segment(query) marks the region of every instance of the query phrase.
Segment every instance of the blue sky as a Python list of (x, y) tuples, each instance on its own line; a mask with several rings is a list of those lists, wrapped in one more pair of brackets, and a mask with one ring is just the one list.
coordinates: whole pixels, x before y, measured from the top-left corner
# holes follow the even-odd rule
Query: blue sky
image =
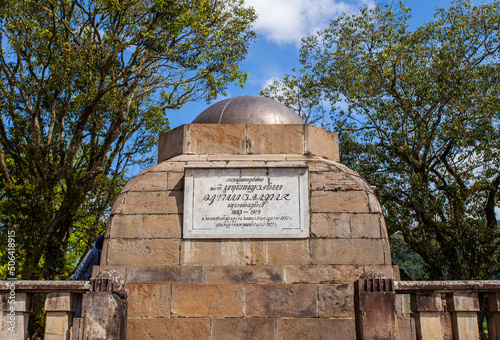
[[(246, 4), (255, 8), (259, 18), (253, 27), (258, 36), (256, 40), (251, 46), (246, 59), (241, 63), (241, 67), (250, 74), (245, 88), (241, 89), (230, 85), (227, 92), (227, 98), (242, 95), (258, 95), (260, 90), (274, 78), (281, 78), (294, 67), (299, 69), (300, 65), (298, 61), (300, 42), (301, 38), (327, 26), (328, 22), (343, 13), (356, 13), (363, 4), (371, 7), (377, 4), (391, 4), (391, 0), (385, 0), (378, 2), (370, 0), (246, 0)], [(410, 22), (410, 27), (416, 27), (425, 22), (432, 20), (437, 8), (446, 8), (450, 6), (450, 0), (407, 0), (403, 3), (411, 9), (412, 18)], [(172, 129), (189, 123), (208, 106), (205, 102), (189, 103), (184, 108), (167, 112)], [(474, 5), (479, 5), (483, 1), (475, 1)], [(211, 104), (226, 98), (220, 97)]]

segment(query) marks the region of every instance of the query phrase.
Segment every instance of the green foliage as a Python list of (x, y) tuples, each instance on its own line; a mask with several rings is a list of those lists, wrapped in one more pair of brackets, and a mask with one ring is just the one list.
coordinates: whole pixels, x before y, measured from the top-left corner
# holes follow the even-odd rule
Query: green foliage
[[(202, 99), (210, 100), (223, 92), (228, 81), (243, 84), (247, 76), (238, 67), (255, 35), (250, 26), (256, 17), (253, 9), (245, 8), (241, 0), (200, 0), (190, 1), (148, 0), (144, 1), (116, 0), (10, 0), (0, 2), (0, 181), (0, 204), (1, 238), (6, 239), (8, 230), (16, 232), (17, 272), (23, 279), (44, 279), (66, 278), (80, 256), (104, 230), (106, 214), (126, 179), (126, 170), (132, 165), (145, 166), (152, 162), (151, 156), (158, 134), (170, 129), (165, 110), (181, 108), (187, 102)], [(1, 244), (0, 255), (5, 256), (5, 243)]]
[(422, 25), (413, 31), (408, 30), (409, 10), (404, 5), (361, 9), (358, 15), (344, 15), (331, 22), (329, 27), (303, 40), (301, 52), (302, 74), (308, 74), (307, 81), (323, 91), (316, 96), (319, 109), (329, 105), (335, 130), (340, 133), (341, 161), (359, 172), (373, 185), (383, 206), (389, 233), (399, 233), (410, 251), (420, 256), (425, 263), (425, 275), (432, 279), (478, 279), (491, 278), (499, 272), (499, 230), (494, 208), (499, 206), (500, 168), (500, 25), (500, 5), (498, 1), (476, 7), (464, 0), (456, 0), (448, 10), (438, 10), (433, 21)]

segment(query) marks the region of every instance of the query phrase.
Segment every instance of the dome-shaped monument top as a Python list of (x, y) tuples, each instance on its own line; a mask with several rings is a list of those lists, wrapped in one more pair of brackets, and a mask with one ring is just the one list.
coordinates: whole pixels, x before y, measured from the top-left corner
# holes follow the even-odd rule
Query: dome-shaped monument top
[(212, 105), (205, 110), (193, 120), (192, 124), (304, 124), (303, 120), (293, 111), (284, 105), (274, 100), (258, 96), (248, 96), (235, 97), (223, 100)]

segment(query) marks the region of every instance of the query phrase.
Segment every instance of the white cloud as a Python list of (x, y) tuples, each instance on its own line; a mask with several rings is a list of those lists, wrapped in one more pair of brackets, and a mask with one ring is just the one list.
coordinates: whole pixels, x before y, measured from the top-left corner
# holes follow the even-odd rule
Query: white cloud
[(373, 0), (354, 0), (347, 2), (332, 0), (246, 0), (246, 5), (254, 7), (259, 17), (257, 21), (254, 25), (254, 29), (259, 33), (264, 35), (269, 40), (278, 43), (300, 43), (301, 38), (327, 26), (328, 22), (343, 13), (352, 13), (357, 12), (362, 5), (374, 6)]

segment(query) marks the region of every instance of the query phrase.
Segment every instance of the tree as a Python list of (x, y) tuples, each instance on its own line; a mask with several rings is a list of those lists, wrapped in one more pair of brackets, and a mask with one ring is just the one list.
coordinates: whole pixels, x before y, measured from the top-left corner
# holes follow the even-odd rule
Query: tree
[(0, 30), (2, 47), (0, 51), (0, 216), (3, 238), (9, 230), (15, 230), (19, 273), (25, 279), (64, 277), (65, 256), (78, 241), (70, 238), (81, 233), (89, 233), (88, 238), (93, 240), (103, 225), (103, 215), (115, 199), (130, 165), (147, 165), (158, 134), (169, 129), (166, 109), (179, 109), (187, 102), (202, 99), (211, 100), (224, 91), (227, 82), (245, 83), (246, 75), (238, 66), (255, 35), (250, 26), (256, 17), (253, 9), (243, 7), (243, 0), (202, 0), (184, 1), (162, 0), (11, 0), (0, 2)]
[(499, 231), (495, 211), (499, 206), (500, 168), (500, 43), (500, 5), (498, 1), (476, 7), (467, 1), (457, 0), (448, 10), (438, 9), (434, 20), (413, 30), (408, 28), (409, 10), (401, 2), (398, 7), (363, 8), (358, 15), (344, 15), (331, 22), (329, 27), (303, 40), (301, 50), (302, 74), (307, 74), (309, 82), (322, 89), (317, 102), (320, 107), (326, 105), (332, 107), (331, 116), (340, 137), (342, 162), (354, 168), (376, 187), (376, 192), (383, 206), (389, 233), (402, 236), (409, 251), (420, 255), (426, 265), (425, 276), (434, 279), (489, 279), (499, 273)]

